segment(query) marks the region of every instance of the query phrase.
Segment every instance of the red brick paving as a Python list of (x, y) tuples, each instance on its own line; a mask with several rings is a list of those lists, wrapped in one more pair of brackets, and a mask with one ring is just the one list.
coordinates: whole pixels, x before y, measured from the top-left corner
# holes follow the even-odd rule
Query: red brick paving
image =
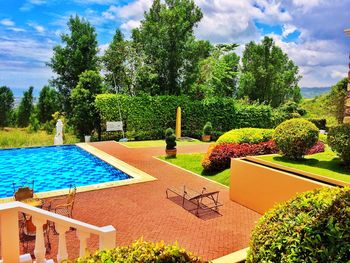
[[(112, 225), (117, 229), (117, 236), (116, 245), (127, 245), (141, 237), (148, 241), (158, 241), (163, 240), (167, 243), (178, 241), (179, 245), (183, 247), (206, 260), (214, 259), (243, 248), (247, 247), (251, 230), (260, 215), (255, 212), (229, 200), (228, 188), (167, 164), (152, 157), (164, 154), (164, 148), (129, 148), (113, 142), (99, 142), (92, 145), (146, 172), (159, 179), (155, 181), (82, 193), (77, 194), (73, 217), (82, 221), (99, 226)], [(220, 210), (221, 217), (215, 213), (211, 213), (202, 218), (198, 218), (175, 202), (166, 198), (165, 193), (166, 188), (170, 186), (180, 186), (185, 185), (194, 189), (200, 189), (204, 187), (220, 191), (220, 201), (225, 205)], [(68, 253), (70, 258), (74, 258), (78, 256), (79, 243), (73, 232), (67, 234)], [(178, 146), (178, 153), (205, 152), (208, 146), (203, 145)], [(50, 257), (55, 257), (57, 249), (57, 236), (51, 236), (53, 247)], [(97, 238), (92, 237), (88, 243), (91, 250), (96, 249), (98, 242)]]

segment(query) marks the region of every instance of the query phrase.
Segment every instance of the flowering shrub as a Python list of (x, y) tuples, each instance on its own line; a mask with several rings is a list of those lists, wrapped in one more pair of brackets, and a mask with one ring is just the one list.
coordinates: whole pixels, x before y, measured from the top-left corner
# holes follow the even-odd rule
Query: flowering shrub
[(263, 142), (255, 144), (251, 144), (245, 143), (239, 144), (225, 143), (216, 145), (209, 147), (207, 154), (203, 157), (202, 166), (205, 170), (210, 172), (219, 171), (226, 169), (230, 167), (230, 162), (231, 158), (237, 158), (246, 156), (251, 155), (259, 155), (277, 153), (277, 149), (275, 144), (273, 141)]
[(217, 143), (238, 143), (236, 144), (245, 143), (255, 143), (266, 142), (272, 139), (273, 134), (274, 130), (272, 129), (247, 128), (243, 128), (239, 129), (235, 129), (228, 132), (227, 132), (218, 138)]
[(310, 155), (323, 152), (325, 151), (325, 145), (322, 141), (318, 141), (316, 144), (309, 149), (307, 150), (306, 155)]
[(154, 263), (152, 262), (163, 263), (169, 262), (190, 263), (198, 263), (202, 262), (201, 260), (185, 250), (179, 247), (177, 244), (173, 245), (165, 245), (163, 241), (158, 243), (146, 242), (141, 239), (136, 241), (129, 246), (124, 246), (109, 250), (105, 250), (99, 251), (92, 255), (75, 260), (75, 263), (84, 263), (107, 262), (126, 263), (143, 262)]

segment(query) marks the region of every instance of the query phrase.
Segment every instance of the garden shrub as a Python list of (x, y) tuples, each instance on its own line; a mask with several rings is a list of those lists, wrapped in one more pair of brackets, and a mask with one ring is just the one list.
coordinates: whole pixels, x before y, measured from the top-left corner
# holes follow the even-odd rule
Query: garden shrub
[(204, 125), (203, 130), (203, 135), (211, 135), (212, 133), (212, 126), (211, 122), (208, 122)]
[(323, 130), (327, 130), (327, 123), (326, 119), (316, 119), (308, 118), (307, 120), (315, 124), (318, 129)]
[(235, 129), (225, 133), (217, 140), (217, 143), (256, 143), (265, 142), (271, 140), (273, 135), (274, 130), (272, 129), (247, 128), (243, 128), (239, 129)]
[(141, 137), (145, 139), (162, 139), (164, 135), (164, 130), (168, 127), (175, 127), (176, 109), (179, 105), (182, 109), (182, 125), (183, 135), (188, 136), (192, 134), (199, 134), (196, 138), (200, 138), (202, 134), (202, 129), (206, 122), (210, 120), (215, 131), (220, 132), (224, 132), (236, 128), (250, 127), (263, 128), (272, 128), (280, 119), (275, 116), (272, 107), (265, 105), (250, 105), (238, 104), (233, 98), (213, 98), (208, 101), (194, 100), (188, 97), (182, 96), (131, 96), (112, 94), (101, 94), (96, 97), (95, 104), (101, 116), (102, 122), (119, 120), (119, 106), (126, 131), (134, 130), (136, 135), (144, 131)]
[(80, 258), (74, 261), (77, 263), (100, 263), (104, 262), (127, 263), (141, 262), (156, 263), (166, 263), (170, 262), (187, 263), (198, 263), (202, 262), (200, 258), (196, 257), (189, 252), (184, 249), (179, 247), (178, 244), (170, 245), (165, 245), (164, 242), (160, 242), (156, 243), (143, 241), (142, 239), (136, 241), (129, 246), (123, 246), (110, 250), (105, 250), (99, 251), (92, 255)]
[(285, 203), (282, 203), (265, 213), (253, 230), (246, 262), (250, 263), (271, 262), (328, 262), (337, 263), (348, 262), (350, 257), (350, 214), (349, 210), (350, 202), (350, 192), (349, 188), (332, 188), (327, 187), (300, 194)]
[(176, 143), (176, 137), (174, 133), (173, 129), (169, 128), (165, 131), (165, 135), (166, 149), (168, 150), (175, 149), (177, 144)]
[(277, 126), (274, 133), (273, 138), (276, 143), (278, 148), (282, 153), (285, 157), (292, 159), (301, 159), (307, 151), (310, 148), (318, 141), (319, 131), (317, 127), (312, 123), (304, 119), (299, 118), (297, 119), (291, 119), (284, 122)]
[(306, 155), (310, 155), (323, 152), (325, 151), (325, 146), (324, 142), (320, 141), (319, 140), (316, 144), (309, 149), (307, 150)]
[(350, 124), (344, 124), (337, 126), (333, 127), (329, 130), (328, 137), (328, 143), (332, 149), (332, 150), (336, 152), (346, 165), (350, 165)]
[(210, 146), (207, 152), (202, 161), (202, 167), (208, 172), (214, 172), (221, 171), (230, 167), (231, 158), (235, 158), (244, 157), (250, 155), (259, 155), (276, 153), (277, 149), (275, 144), (272, 140), (267, 142), (261, 142), (256, 144), (240, 143), (242, 144), (230, 143), (224, 143)]

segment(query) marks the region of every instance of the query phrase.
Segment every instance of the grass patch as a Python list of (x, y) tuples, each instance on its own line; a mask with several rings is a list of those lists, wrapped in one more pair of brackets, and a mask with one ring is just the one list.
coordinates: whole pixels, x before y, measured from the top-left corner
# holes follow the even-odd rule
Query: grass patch
[[(138, 141), (120, 142), (120, 143), (128, 147), (133, 148), (139, 148), (158, 147), (165, 147), (166, 145), (165, 141), (163, 140), (148, 140), (144, 141)], [(195, 141), (176, 141), (176, 142), (178, 146), (187, 145), (202, 144), (207, 143), (197, 140), (193, 140)]]
[(312, 155), (306, 156), (304, 160), (296, 161), (290, 160), (281, 156), (261, 156), (257, 157), (274, 163), (297, 169), (304, 171), (313, 173), (346, 182), (350, 182), (350, 168), (345, 167), (342, 165), (340, 160), (334, 152), (327, 146), (325, 152)]
[[(48, 134), (44, 131), (32, 132), (28, 132), (26, 128), (7, 128), (0, 131), (0, 148), (16, 148), (21, 147), (40, 146), (44, 146), (53, 145), (54, 139), (55, 134)], [(70, 134), (65, 134), (64, 144), (71, 144), (79, 142), (78, 138), (74, 135)]]
[(178, 166), (202, 176), (220, 183), (224, 185), (229, 186), (230, 176), (230, 169), (227, 169), (221, 172), (215, 174), (211, 174), (205, 173), (201, 165), (201, 162), (203, 158), (204, 154), (205, 153), (196, 153), (192, 154), (178, 154), (176, 158), (168, 158), (165, 156), (160, 156), (159, 158), (166, 161), (170, 163)]

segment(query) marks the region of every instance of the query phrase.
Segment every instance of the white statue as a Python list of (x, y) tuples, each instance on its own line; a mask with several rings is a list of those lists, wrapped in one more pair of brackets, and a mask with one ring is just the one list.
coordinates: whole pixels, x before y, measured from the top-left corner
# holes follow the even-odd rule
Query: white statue
[(63, 143), (63, 124), (61, 120), (59, 118), (56, 124), (56, 134), (54, 138), (54, 145), (62, 145)]

